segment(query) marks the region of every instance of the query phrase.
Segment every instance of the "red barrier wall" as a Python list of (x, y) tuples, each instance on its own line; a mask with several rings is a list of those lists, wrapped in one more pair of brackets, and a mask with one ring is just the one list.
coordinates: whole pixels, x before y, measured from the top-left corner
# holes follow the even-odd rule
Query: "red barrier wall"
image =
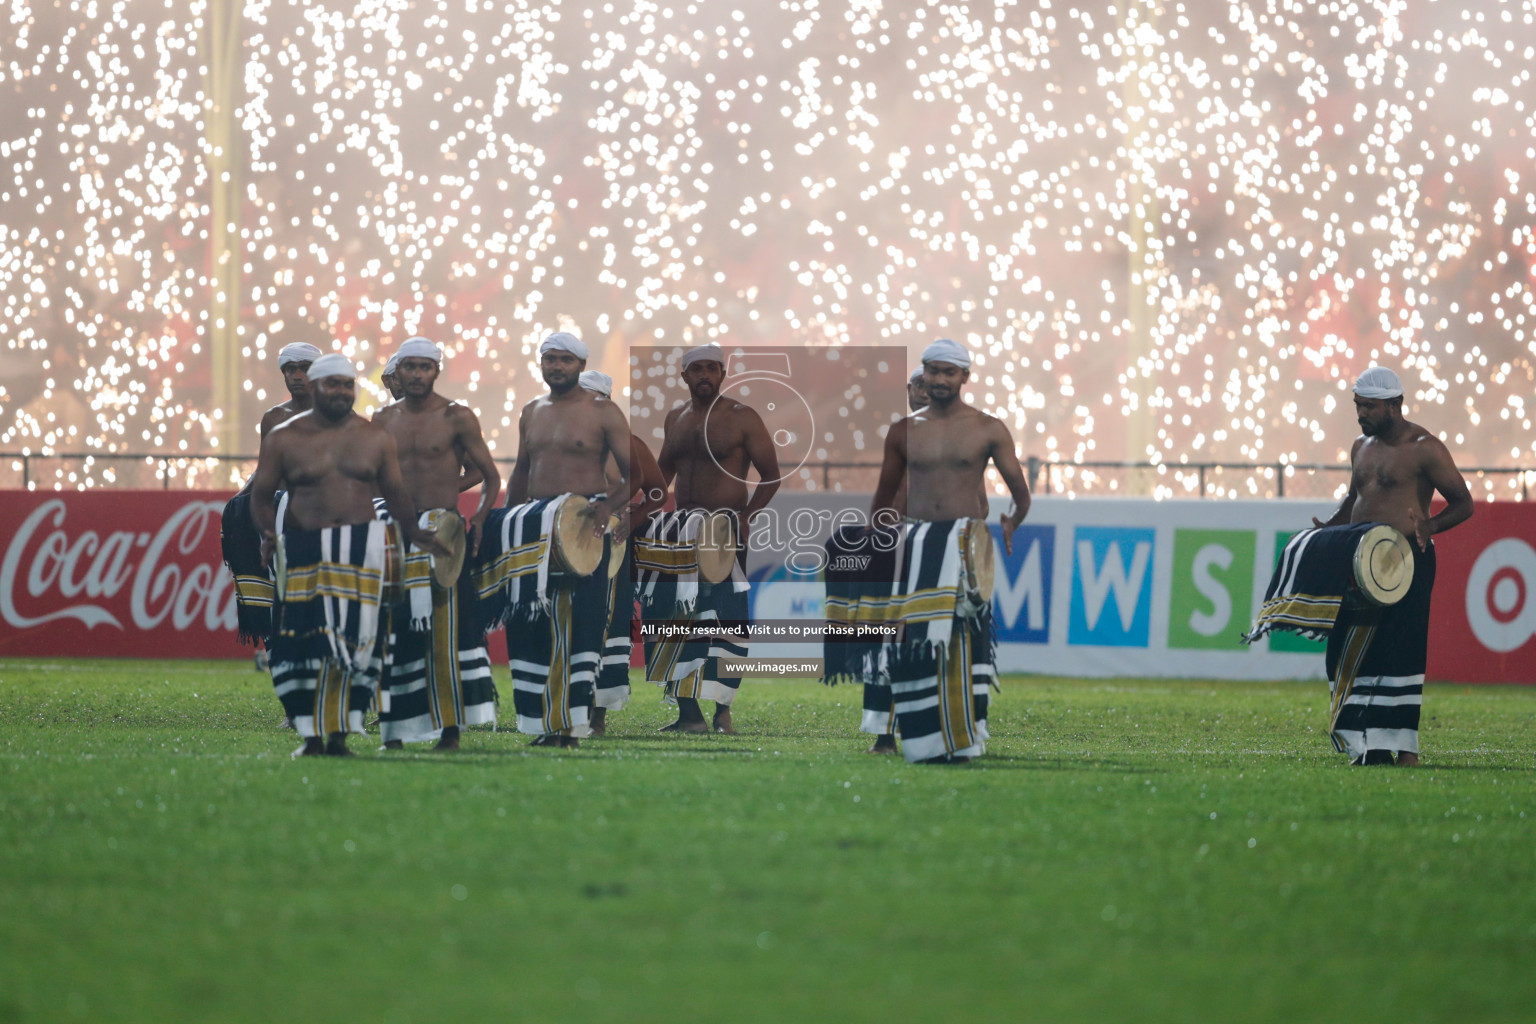
[[(214, 658), (249, 654), (236, 640), (233, 584), (220, 556), (219, 518), (227, 493), (150, 491), (20, 492), (0, 492), (0, 655)], [(1536, 683), (1536, 504), (1480, 504), (1472, 521), (1437, 539), (1438, 567), (1430, 642), (1429, 678), (1443, 681)], [(487, 643), (493, 658), (504, 664), (505, 644), (497, 634)]]

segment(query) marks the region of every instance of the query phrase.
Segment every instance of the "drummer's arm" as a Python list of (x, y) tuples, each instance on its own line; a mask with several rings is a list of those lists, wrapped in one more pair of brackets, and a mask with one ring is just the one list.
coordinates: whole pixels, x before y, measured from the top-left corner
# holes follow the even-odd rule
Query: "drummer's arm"
[(477, 552), (481, 528), (499, 496), (501, 481), (499, 471), (485, 441), (477, 418), (471, 409), (464, 408), (455, 416), (459, 430), (457, 439), (462, 452), (462, 460), (479, 474), (483, 483), (479, 504), (470, 519), (471, 533), (469, 550), (472, 555)]
[(757, 472), (759, 479), (742, 516), (743, 539), (745, 538), (755, 513), (767, 507), (781, 485), (781, 474), (774, 444), (761, 418), (754, 410), (746, 409), (748, 419), (745, 432), (745, 451), (752, 466)]
[(1031, 505), (1031, 494), (1014, 446), (1012, 435), (1000, 420), (992, 419), (994, 436), (991, 452), (991, 458), (1012, 497), (1014, 506), (1010, 513), (1003, 516), (1001, 524), (1005, 550), (1011, 556), (1013, 533), (1026, 517)]
[(870, 509), (871, 526), (893, 526), (901, 519), (901, 510), (897, 510), (895, 502), (907, 470), (906, 444), (909, 419), (905, 418), (892, 424), (887, 433), (880, 476)]
[(287, 435), (279, 433), (264, 439), (260, 447), (257, 469), (250, 483), (252, 495), (250, 510), (253, 523), (261, 537), (262, 559), (269, 562), (275, 543), (276, 520), (275, 493), (281, 481), (282, 451)]
[(1473, 516), (1475, 504), (1466, 483), (1445, 446), (1439, 439), (1431, 436), (1417, 443), (1426, 447), (1428, 452), (1424, 471), (1433, 487), (1446, 501), (1446, 507), (1434, 516), (1419, 520), (1416, 541), (1421, 550), (1432, 535), (1453, 528)]
[(626, 505), (638, 487), (638, 481), (631, 478), (630, 435), (627, 421), (617, 407), (611, 403), (599, 403), (597, 407), (602, 422), (604, 446), (618, 468), (620, 475), (618, 485), (593, 507), (600, 529), (606, 530), (609, 516)]
[(657, 462), (643, 442), (631, 437), (631, 470), (638, 480), (640, 501), (629, 508), (631, 521), (640, 521), (648, 518), (665, 507), (667, 495), (667, 482)]
[(1356, 439), (1353, 445), (1350, 458), (1351, 468), (1351, 476), (1348, 491), (1338, 508), (1324, 521), (1313, 516), (1312, 522), (1315, 527), (1322, 528), (1348, 524), (1352, 518), (1352, 513), (1358, 494), (1353, 472), (1353, 468), (1364, 440), (1363, 436)]
[(519, 418), (519, 444), (516, 462), (507, 482), (506, 495), (506, 502), (509, 507), (524, 504), (527, 500), (530, 470), (524, 440), (527, 435), (527, 422), (531, 406), (525, 406)]

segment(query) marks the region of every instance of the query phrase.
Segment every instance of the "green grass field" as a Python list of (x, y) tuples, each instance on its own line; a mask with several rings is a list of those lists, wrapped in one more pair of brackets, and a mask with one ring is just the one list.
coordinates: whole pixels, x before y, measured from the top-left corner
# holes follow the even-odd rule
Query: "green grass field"
[(613, 723), (613, 734), (571, 753), (532, 749), (516, 734), (472, 732), (461, 755), (375, 754), (376, 737), (352, 739), (360, 758), (293, 760), (269, 681), (245, 663), (0, 662), (0, 1022), (381, 1020), (678, 1021), (1529, 1021), (1536, 1017), (1536, 689), (1435, 686), (1426, 694), (1424, 768), (1348, 769), (1323, 737), (1324, 685), (1010, 679), (994, 702), (989, 755), (969, 768), (915, 767), (866, 755), (856, 728), (859, 691), (800, 682), (748, 683), (737, 706), (738, 738), (656, 736), (670, 715), (648, 688)]

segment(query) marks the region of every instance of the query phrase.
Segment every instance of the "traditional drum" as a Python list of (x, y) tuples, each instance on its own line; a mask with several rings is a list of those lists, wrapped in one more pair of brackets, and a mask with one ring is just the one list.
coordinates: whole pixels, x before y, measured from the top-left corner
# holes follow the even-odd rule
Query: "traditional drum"
[[(392, 523), (386, 526), (385, 563), (381, 591), (381, 606), (391, 606), (403, 602), (406, 598), (404, 583), (404, 552), (398, 527)], [(282, 603), (286, 598), (288, 572), (284, 536), (279, 533), (276, 544), (274, 560), (275, 593), (277, 602)]]
[(436, 526), (436, 540), (449, 550), (449, 556), (434, 556), (433, 561), (433, 585), (445, 590), (456, 588), (468, 547), (464, 520), (457, 514), (444, 515)]
[(568, 575), (587, 577), (598, 569), (602, 561), (604, 543), (602, 535), (593, 533), (589, 500), (579, 495), (571, 495), (562, 503), (556, 517), (552, 532), (551, 558), (554, 571)]
[(1353, 579), (1359, 595), (1371, 604), (1379, 606), (1393, 606), (1409, 592), (1414, 571), (1414, 557), (1411, 545), (1405, 536), (1393, 527), (1384, 524), (1373, 527), (1361, 536), (1352, 559)]
[(962, 560), (962, 590), (986, 604), (991, 602), (994, 590), (995, 557), (991, 532), (985, 520), (973, 520), (966, 529), (964, 556)]
[[(607, 568), (607, 575), (610, 580), (614, 579), (618, 574), (626, 556), (629, 540), (621, 541), (611, 540), (609, 558)], [(618, 515), (610, 516), (609, 525), (610, 539), (620, 523)]]
[(728, 580), (736, 563), (740, 546), (737, 538), (734, 516), (727, 512), (716, 511), (707, 513), (699, 529), (697, 544), (697, 556), (700, 577), (705, 581), (715, 585)]

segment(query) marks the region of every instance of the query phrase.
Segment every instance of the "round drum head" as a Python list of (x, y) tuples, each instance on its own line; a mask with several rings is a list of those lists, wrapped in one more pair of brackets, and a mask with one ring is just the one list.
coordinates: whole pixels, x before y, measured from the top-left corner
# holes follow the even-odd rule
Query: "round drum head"
[(608, 578), (612, 580), (617, 576), (627, 553), (628, 541), (618, 542), (612, 539), (612, 535), (619, 524), (619, 516), (610, 516), (609, 524), (610, 540), (610, 550), (607, 571)]
[(1372, 528), (1361, 537), (1353, 559), (1353, 569), (1355, 581), (1362, 595), (1376, 605), (1387, 606), (1395, 604), (1405, 596), (1411, 585), (1414, 569), (1414, 558), (1411, 546), (1407, 538), (1393, 527), (1383, 524)]
[(976, 520), (971, 523), (967, 533), (966, 563), (973, 590), (985, 602), (990, 603), (994, 590), (994, 576), (995, 570), (994, 547), (989, 527), (984, 520)]
[(587, 514), (590, 504), (586, 498), (572, 494), (562, 504), (557, 514), (553, 532), (553, 559), (556, 569), (578, 576), (588, 576), (598, 569), (602, 559), (604, 546), (602, 537), (591, 532), (592, 518)]
[(697, 552), (701, 579), (713, 584), (720, 584), (728, 579), (736, 562), (738, 547), (733, 516), (729, 512), (709, 512), (699, 530)]
[(441, 589), (451, 589), (456, 586), (464, 563), (467, 545), (466, 531), (463, 519), (455, 513), (443, 517), (436, 526), (436, 539), (451, 552), (447, 557), (433, 556), (433, 583)]

